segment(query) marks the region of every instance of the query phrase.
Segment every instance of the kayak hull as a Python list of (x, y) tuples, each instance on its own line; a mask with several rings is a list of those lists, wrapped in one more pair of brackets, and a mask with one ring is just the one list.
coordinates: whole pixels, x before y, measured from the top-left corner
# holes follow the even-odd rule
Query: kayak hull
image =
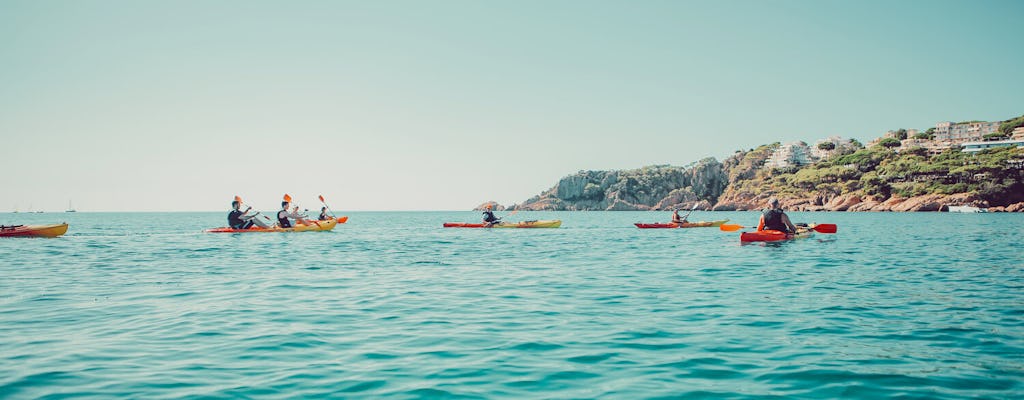
[[(508, 223), (502, 222), (489, 227), (491, 228), (558, 228), (561, 224), (561, 220), (538, 220), (534, 221), (524, 221), (516, 223)], [(442, 224), (444, 228), (489, 228), (484, 223), (470, 223), (450, 222)]]
[(763, 231), (743, 232), (741, 233), (740, 238), (741, 242), (773, 242), (797, 239), (810, 237), (812, 233), (810, 230), (806, 230), (800, 231), (794, 235), (791, 235), (781, 231), (773, 230), (761, 230)]
[(51, 238), (60, 236), (66, 233), (68, 229), (68, 223), (44, 225), (25, 225), (6, 227), (0, 228), (0, 237), (49, 237)]
[(673, 223), (634, 223), (635, 226), (641, 229), (656, 229), (679, 228), (687, 228), (710, 227), (718, 227), (730, 220), (724, 220), (691, 222), (681, 224)]
[(278, 227), (262, 228), (255, 226), (249, 229), (235, 229), (228, 227), (224, 227), (208, 229), (204, 232), (213, 233), (259, 233), (282, 232), (311, 232), (330, 231), (340, 222), (336, 220), (315, 221), (311, 221), (306, 225), (297, 225), (291, 228), (282, 228)]

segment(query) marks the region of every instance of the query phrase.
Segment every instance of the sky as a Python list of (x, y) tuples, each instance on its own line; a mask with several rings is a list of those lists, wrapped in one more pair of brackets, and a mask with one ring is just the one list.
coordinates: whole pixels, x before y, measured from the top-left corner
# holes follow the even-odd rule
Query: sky
[(835, 135), (866, 141), (898, 128), (926, 129), (941, 121), (1003, 120), (1024, 114), (1023, 1), (524, 1), (510, 2), (462, 1), (37, 1), (3, 0), (0, 11), (0, 210), (64, 210), (70, 200), (79, 211), (225, 211), (236, 194), (258, 209), (275, 210), (285, 192), (312, 211), (322, 194), (334, 210), (467, 210), (491, 199), (503, 204), (523, 202), (577, 171), (637, 168), (657, 164), (685, 165), (705, 157), (724, 158), (738, 150), (774, 142), (809, 141)]

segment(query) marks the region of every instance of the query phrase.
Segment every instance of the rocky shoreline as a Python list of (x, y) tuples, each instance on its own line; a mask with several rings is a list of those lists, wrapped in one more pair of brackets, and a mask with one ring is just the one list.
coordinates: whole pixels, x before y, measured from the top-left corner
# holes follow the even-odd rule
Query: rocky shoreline
[[(739, 152), (720, 162), (711, 157), (685, 166), (658, 165), (629, 170), (583, 171), (564, 177), (553, 187), (519, 204), (506, 207), (491, 202), (496, 210), (576, 211), (648, 211), (697, 208), (701, 210), (738, 211), (763, 209), (768, 197), (778, 197), (784, 209), (798, 211), (892, 212), (925, 212), (948, 211), (947, 206), (973, 206), (992, 212), (1024, 212), (1024, 194), (1021, 190), (1024, 168), (1015, 164), (1023, 151), (1011, 150), (982, 158), (951, 153), (942, 157), (961, 157), (951, 163), (938, 157), (932, 165), (928, 159), (881, 150), (862, 149), (847, 157), (854, 161), (780, 171), (762, 167), (776, 144)], [(931, 169), (925, 174), (894, 169), (893, 165), (923, 165)], [(986, 170), (977, 168), (986, 163), (994, 165)], [(950, 190), (967, 190), (949, 195)], [(997, 187), (992, 181), (1004, 183)]]
[[(811, 198), (780, 200), (784, 209), (796, 211), (872, 212), (933, 212), (946, 211), (946, 206), (973, 206), (992, 212), (1024, 212), (1024, 202), (1003, 206), (990, 207), (986, 201), (979, 199), (977, 195), (965, 193), (950, 195), (925, 195), (906, 198), (894, 197), (886, 199), (850, 194), (838, 196), (828, 199), (819, 196)], [(724, 199), (709, 210), (721, 211), (763, 210), (766, 199)]]

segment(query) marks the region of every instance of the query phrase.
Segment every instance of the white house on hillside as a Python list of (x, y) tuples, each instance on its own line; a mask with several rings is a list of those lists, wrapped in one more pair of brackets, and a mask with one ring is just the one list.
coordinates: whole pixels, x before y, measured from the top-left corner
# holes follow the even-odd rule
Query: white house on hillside
[[(839, 136), (831, 136), (827, 138), (818, 140), (813, 146), (810, 146), (810, 154), (814, 161), (828, 158), (842, 149), (849, 147), (855, 149), (851, 139), (844, 139)], [(833, 150), (824, 150), (819, 147), (822, 143), (831, 143), (835, 146)]]
[(981, 141), (985, 135), (997, 132), (999, 128), (1000, 122), (971, 122), (963, 123), (941, 122), (935, 125), (934, 136), (934, 140), (939, 141), (948, 141), (954, 143), (960, 143), (976, 141)]
[(809, 164), (815, 160), (810, 147), (801, 141), (780, 145), (765, 162), (764, 168), (783, 168), (793, 166), (799, 166)]

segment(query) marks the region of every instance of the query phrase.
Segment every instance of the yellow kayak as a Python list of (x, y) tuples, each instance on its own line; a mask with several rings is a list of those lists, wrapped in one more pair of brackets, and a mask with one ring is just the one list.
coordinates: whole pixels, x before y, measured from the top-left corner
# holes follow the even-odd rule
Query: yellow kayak
[[(525, 221), (514, 223), (500, 222), (494, 225), (490, 226), (490, 228), (558, 228), (561, 224), (561, 220), (536, 220), (532, 221)], [(482, 223), (469, 223), (449, 222), (442, 225), (447, 228), (485, 228), (489, 227)]]
[(300, 232), (323, 231), (330, 231), (338, 224), (338, 220), (334, 219), (321, 221), (313, 220), (308, 221), (306, 225), (298, 224), (290, 228), (281, 228), (276, 226), (269, 228), (261, 228), (257, 226), (247, 229), (235, 229), (228, 227), (213, 228), (205, 231), (209, 233), (244, 233), (267, 232)]
[(66, 233), (68, 229), (68, 223), (60, 223), (62, 224), (42, 225), (26, 225), (0, 226), (0, 237), (49, 237), (51, 238), (60, 236)]

